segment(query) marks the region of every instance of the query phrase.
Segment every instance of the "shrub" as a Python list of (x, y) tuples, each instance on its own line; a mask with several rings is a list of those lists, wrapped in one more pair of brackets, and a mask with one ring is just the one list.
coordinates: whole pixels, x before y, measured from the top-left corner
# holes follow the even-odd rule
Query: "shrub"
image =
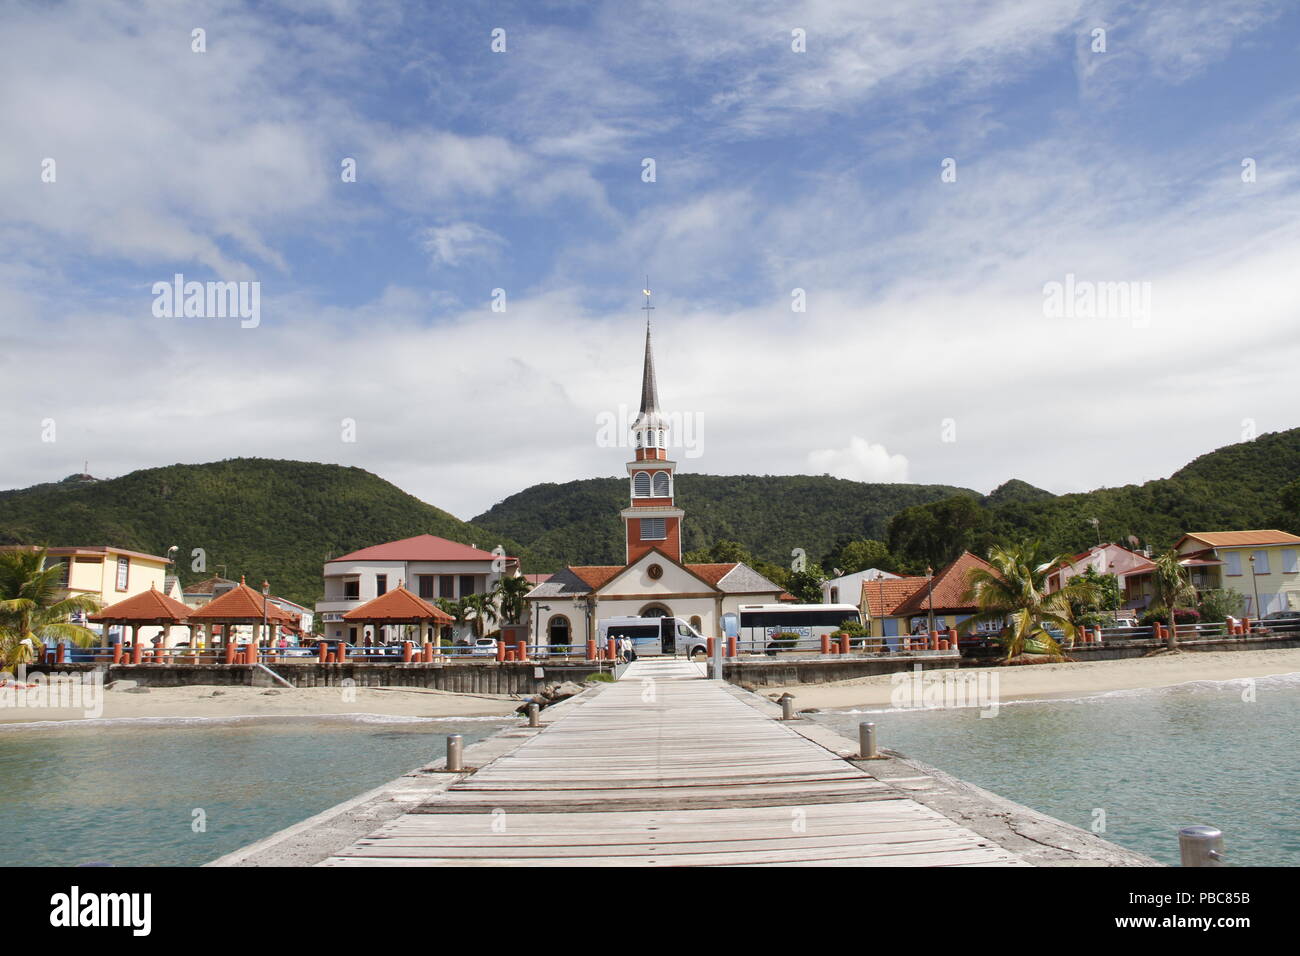
[(611, 683), (616, 681), (614, 675), (608, 672), (595, 672), (588, 675), (584, 678), (584, 682), (600, 682)]

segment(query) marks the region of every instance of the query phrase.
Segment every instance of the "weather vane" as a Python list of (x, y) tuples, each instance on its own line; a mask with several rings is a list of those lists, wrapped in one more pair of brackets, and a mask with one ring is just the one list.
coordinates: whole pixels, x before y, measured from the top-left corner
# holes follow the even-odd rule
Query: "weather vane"
[(651, 292), (647, 275), (644, 288), (643, 289), (643, 293), (646, 298), (645, 305), (643, 305), (642, 310), (647, 312), (647, 322), (649, 318), (648, 312), (654, 310), (654, 306), (650, 303)]

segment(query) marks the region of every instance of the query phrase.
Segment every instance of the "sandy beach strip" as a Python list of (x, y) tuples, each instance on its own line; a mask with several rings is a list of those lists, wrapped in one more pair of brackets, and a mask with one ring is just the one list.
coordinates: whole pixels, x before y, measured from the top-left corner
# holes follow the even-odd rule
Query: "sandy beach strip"
[[(1112, 691), (1163, 687), (1197, 681), (1219, 681), (1300, 673), (1300, 649), (1275, 649), (1271, 650), (1219, 652), (1185, 652), (1137, 659), (1025, 665), (975, 669), (926, 669), (925, 674), (960, 673), (967, 676), (989, 671), (997, 674), (1001, 701), (1091, 696)], [(862, 707), (889, 707), (895, 683), (890, 675), (881, 675), (829, 683), (758, 688), (761, 693), (778, 696), (788, 691), (795, 699), (796, 708), (840, 709)]]
[[(98, 719), (141, 718), (145, 719), (324, 716), (357, 714), (415, 718), (502, 716), (511, 714), (521, 701), (517, 697), (462, 694), (426, 689), (365, 687), (352, 688), (346, 700), (341, 687), (276, 688), (276, 694), (259, 687), (194, 685), (182, 687), (150, 688), (146, 694), (107, 689), (103, 694), (103, 710)], [(81, 720), (89, 716), (80, 708), (0, 706), (0, 724)]]

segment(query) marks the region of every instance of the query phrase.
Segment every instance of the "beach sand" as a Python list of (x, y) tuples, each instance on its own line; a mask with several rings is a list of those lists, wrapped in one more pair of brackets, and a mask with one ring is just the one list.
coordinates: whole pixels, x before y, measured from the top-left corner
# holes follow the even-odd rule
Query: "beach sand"
[[(93, 715), (102, 718), (226, 718), (246, 716), (278, 717), (371, 714), (398, 717), (494, 716), (511, 714), (520, 703), (520, 699), (503, 696), (458, 694), (426, 689), (360, 687), (351, 689), (352, 700), (345, 700), (342, 689), (335, 687), (301, 688), (275, 688), (279, 693), (267, 694), (267, 688), (232, 686), (220, 687), (197, 685), (184, 687), (150, 688), (147, 694), (108, 690), (103, 693), (103, 714)], [(88, 715), (80, 708), (40, 708), (0, 705), (0, 724), (40, 721), (61, 721), (83, 719)]]
[[(1000, 701), (1087, 696), (1118, 690), (1161, 687), (1201, 680), (1215, 681), (1286, 674), (1300, 672), (1300, 648), (1230, 652), (1184, 652), (1138, 659), (1026, 665), (960, 670), (964, 675), (997, 672)], [(795, 699), (796, 709), (815, 708), (823, 710), (862, 707), (887, 707), (891, 704), (892, 675), (879, 675), (831, 683), (757, 688), (761, 694), (778, 696), (788, 691)], [(957, 669), (925, 669), (925, 675), (954, 673)]]

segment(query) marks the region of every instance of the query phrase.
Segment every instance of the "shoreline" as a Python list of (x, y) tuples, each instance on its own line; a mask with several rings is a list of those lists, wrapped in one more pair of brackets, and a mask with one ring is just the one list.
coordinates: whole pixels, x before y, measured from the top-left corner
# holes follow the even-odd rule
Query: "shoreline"
[[(1238, 652), (1208, 652), (1182, 653), (1123, 660), (1072, 662), (975, 668), (928, 668), (923, 672), (928, 680), (950, 676), (973, 682), (996, 674), (998, 696), (1004, 704), (1011, 703), (1098, 697), (1117, 692), (1151, 690), (1192, 683), (1258, 679), (1300, 674), (1300, 648), (1252, 651), (1249, 655)], [(794, 697), (796, 710), (815, 708), (819, 710), (849, 710), (857, 708), (889, 709), (898, 683), (898, 674), (885, 674), (827, 683), (763, 687), (764, 695), (775, 698), (787, 692)]]
[(402, 722), (464, 718), (497, 718), (511, 716), (521, 699), (506, 695), (463, 694), (419, 688), (375, 687), (348, 688), (347, 695), (338, 687), (296, 688), (267, 688), (236, 686), (194, 685), (181, 687), (149, 688), (146, 693), (107, 689), (102, 695), (102, 713), (88, 714), (83, 708), (0, 706), (0, 729), (40, 729), (62, 726), (125, 726), (140, 722), (231, 721), (282, 718), (304, 719), (325, 718)]

